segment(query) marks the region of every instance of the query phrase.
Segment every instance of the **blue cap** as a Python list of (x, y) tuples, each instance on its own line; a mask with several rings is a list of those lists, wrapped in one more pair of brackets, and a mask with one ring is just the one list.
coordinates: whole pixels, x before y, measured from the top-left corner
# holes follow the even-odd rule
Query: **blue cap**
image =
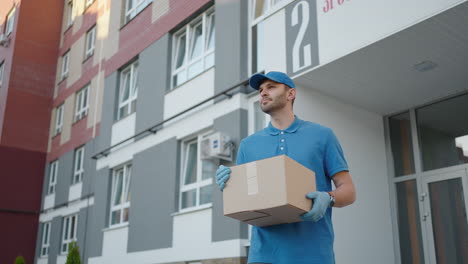
[(253, 75), (249, 80), (249, 83), (251, 87), (257, 90), (258, 90), (261, 84), (266, 80), (271, 80), (275, 82), (284, 84), (290, 87), (291, 88), (295, 88), (295, 84), (289, 76), (282, 72), (271, 71), (266, 74), (262, 74), (258, 73)]

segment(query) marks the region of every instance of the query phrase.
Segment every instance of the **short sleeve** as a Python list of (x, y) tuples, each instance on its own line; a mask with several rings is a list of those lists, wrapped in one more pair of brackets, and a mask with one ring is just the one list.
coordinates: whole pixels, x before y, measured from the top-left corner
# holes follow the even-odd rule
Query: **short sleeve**
[(241, 141), (238, 149), (236, 161), (236, 165), (240, 165), (246, 163), (245, 159), (244, 150), (244, 149), (242, 141)]
[(330, 129), (328, 132), (325, 148), (324, 155), (324, 159), (325, 173), (327, 177), (331, 178), (337, 173), (341, 171), (349, 171), (347, 163), (344, 156), (343, 151), (339, 142), (334, 132)]

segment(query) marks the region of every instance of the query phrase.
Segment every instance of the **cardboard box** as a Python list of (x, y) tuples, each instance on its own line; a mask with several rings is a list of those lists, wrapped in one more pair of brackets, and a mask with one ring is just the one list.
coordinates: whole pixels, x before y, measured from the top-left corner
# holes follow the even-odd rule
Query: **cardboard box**
[(308, 193), (316, 190), (315, 173), (292, 159), (283, 154), (279, 156), (231, 167), (231, 175), (223, 192), (224, 208), (224, 215), (257, 226), (264, 226), (288, 223), (303, 221), (299, 216), (309, 211), (312, 205), (312, 201), (304, 196)]

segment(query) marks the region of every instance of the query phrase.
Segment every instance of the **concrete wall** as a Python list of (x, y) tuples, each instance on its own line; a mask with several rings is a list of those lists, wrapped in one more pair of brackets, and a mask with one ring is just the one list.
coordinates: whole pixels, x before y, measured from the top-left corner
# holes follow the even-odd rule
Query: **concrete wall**
[(249, 1), (245, 0), (238, 1), (222, 0), (217, 0), (215, 3), (215, 26), (216, 30), (215, 43), (215, 65), (216, 69), (215, 82), (215, 93), (218, 93), (248, 78), (247, 64), (248, 54), (248, 49), (247, 45), (248, 41), (248, 16), (247, 11)]
[(96, 152), (96, 144), (97, 144), (96, 140), (92, 139), (93, 140), (89, 141), (85, 144), (84, 163), (84, 176), (82, 182), (82, 192), (81, 196), (84, 197), (82, 196), (92, 195), (94, 192), (94, 183), (96, 175), (96, 160), (91, 158)]
[(135, 155), (133, 162), (133, 168), (131, 182), (131, 189), (130, 222), (128, 234), (128, 252), (140, 251), (154, 249), (171, 247), (173, 239), (173, 218), (171, 214), (176, 211), (176, 200), (178, 192), (178, 156), (179, 145), (177, 139), (173, 138)]
[(60, 250), (61, 243), (62, 225), (62, 217), (54, 217), (51, 224), (50, 240), (49, 251), (48, 260), (48, 264), (54, 264), (56, 263), (57, 255), (59, 254)]
[(102, 111), (100, 131), (100, 135), (97, 137), (98, 141), (97, 145), (96, 152), (101, 151), (111, 146), (112, 126), (116, 117), (116, 103), (118, 99), (117, 96), (118, 72), (114, 72), (105, 79), (104, 86), (103, 98)]
[[(247, 225), (233, 219), (224, 216), (223, 209), (223, 201), (222, 192), (220, 192), (215, 182), (213, 182), (213, 199), (212, 228), (212, 241), (219, 241), (242, 238), (247, 238), (248, 229)], [(237, 149), (241, 139), (245, 138), (248, 132), (247, 111), (242, 109), (239, 109), (219, 118), (215, 119), (214, 124), (214, 129), (230, 136), (235, 143)], [(223, 165), (230, 166), (235, 165), (235, 160), (232, 162), (222, 162)]]
[(94, 206), (90, 210), (90, 221), (88, 226), (90, 235), (88, 241), (89, 241), (88, 254), (89, 258), (90, 257), (102, 256), (102, 251), (103, 235), (102, 230), (108, 226), (109, 218), (110, 183), (111, 170), (107, 167), (100, 170), (96, 173), (95, 186), (95, 190), (100, 190), (95, 192), (94, 199)]
[(145, 129), (162, 121), (163, 119), (164, 99), (164, 95), (169, 85), (169, 76), (171, 67), (169, 63), (170, 45), (170, 35), (167, 34), (147, 48), (140, 54), (139, 61), (139, 70), (137, 107), (136, 126), (136, 131), (137, 133)]
[(357, 200), (353, 205), (343, 208), (333, 210), (333, 220), (335, 232), (335, 254), (337, 263), (372, 263), (376, 261), (380, 263), (395, 263), (390, 207), (390, 202), (385, 149), (383, 117), (334, 99), (309, 89), (308, 90), (298, 87), (295, 105), (295, 112), (301, 119), (322, 124), (333, 129), (343, 148), (357, 192)]
[(69, 192), (70, 186), (72, 181), (73, 169), (73, 165), (74, 151), (69, 151), (59, 158), (59, 163), (57, 179), (55, 194), (55, 206), (63, 204), (68, 202)]

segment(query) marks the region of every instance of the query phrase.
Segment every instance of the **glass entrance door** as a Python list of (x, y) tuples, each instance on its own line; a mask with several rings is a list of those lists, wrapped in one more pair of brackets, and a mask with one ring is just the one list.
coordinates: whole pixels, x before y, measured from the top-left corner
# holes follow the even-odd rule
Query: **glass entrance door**
[(421, 219), (425, 225), (427, 234), (428, 256), (431, 264), (464, 264), (468, 263), (468, 223), (467, 212), (468, 190), (468, 174), (467, 169), (463, 169), (442, 174), (424, 176), (423, 181), (423, 191), (420, 196), (424, 206), (424, 212)]

